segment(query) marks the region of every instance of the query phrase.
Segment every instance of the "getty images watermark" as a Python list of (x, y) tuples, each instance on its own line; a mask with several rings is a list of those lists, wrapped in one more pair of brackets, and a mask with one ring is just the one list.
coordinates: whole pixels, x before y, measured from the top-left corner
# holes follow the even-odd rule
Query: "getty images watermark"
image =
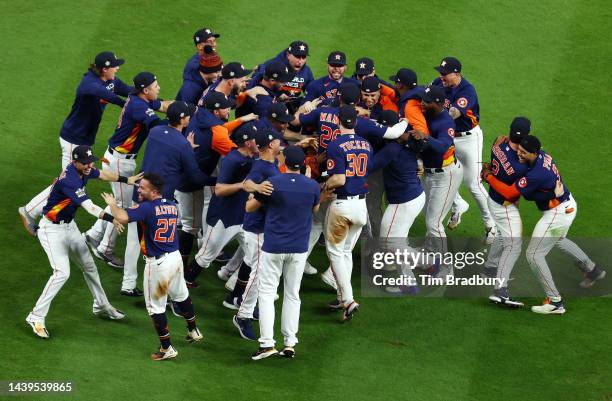
[[(524, 256), (533, 238), (510, 238), (504, 244), (486, 245), (481, 238), (445, 238), (439, 241), (422, 238), (388, 238), (384, 239), (362, 239), (361, 258), (361, 296), (381, 297), (406, 295), (411, 296), (450, 297), (488, 297), (494, 288), (509, 287), (513, 295), (524, 297), (544, 297), (540, 271)], [(562, 246), (556, 247), (545, 257), (557, 288), (565, 296), (610, 296), (612, 292), (612, 278), (599, 281), (591, 288), (585, 288), (580, 285), (589, 269), (595, 264), (603, 269), (608, 269), (603, 264), (608, 258), (607, 254), (612, 247), (612, 239), (572, 238), (573, 242), (581, 248), (587, 256), (577, 260)]]

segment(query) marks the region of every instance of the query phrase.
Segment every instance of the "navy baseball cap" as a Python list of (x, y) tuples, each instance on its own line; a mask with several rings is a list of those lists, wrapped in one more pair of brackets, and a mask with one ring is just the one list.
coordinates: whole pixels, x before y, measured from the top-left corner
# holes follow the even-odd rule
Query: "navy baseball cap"
[(380, 81), (377, 77), (371, 76), (372, 77), (368, 77), (364, 78), (361, 84), (361, 91), (368, 93), (376, 92), (380, 90)]
[(282, 82), (287, 82), (293, 79), (293, 75), (289, 71), (285, 64), (276, 60), (274, 60), (265, 65), (264, 72), (264, 78), (276, 80)]
[(241, 78), (247, 76), (252, 72), (250, 70), (246, 70), (242, 64), (238, 62), (230, 62), (222, 68), (221, 74), (223, 79), (232, 79)]
[(93, 155), (91, 147), (86, 145), (80, 145), (73, 149), (72, 154), (72, 160), (77, 161), (83, 164), (88, 164), (99, 160), (99, 158)]
[(355, 64), (355, 74), (358, 75), (368, 75), (374, 72), (374, 61), (371, 59), (367, 57), (362, 57), (357, 60)]
[(413, 87), (417, 85), (417, 77), (416, 73), (412, 70), (407, 68), (400, 68), (396, 74), (389, 77), (389, 79), (394, 82), (402, 84), (409, 87)]
[(387, 126), (392, 126), (398, 123), (399, 121), (399, 117), (398, 113), (392, 110), (384, 110), (382, 111), (381, 111), (377, 119), (377, 123)]
[(259, 148), (265, 147), (269, 145), (272, 141), (276, 139), (281, 140), (281, 134), (274, 129), (268, 128), (264, 128), (256, 132), (255, 139), (256, 143)]
[(357, 111), (353, 105), (344, 105), (340, 107), (339, 114), (339, 119), (342, 125), (346, 128), (353, 128), (356, 126), (358, 114)]
[(536, 136), (531, 135), (527, 135), (526, 137), (521, 140), (520, 145), (525, 150), (530, 153), (536, 153), (540, 151), (541, 149), (541, 144), (539, 140)]
[(309, 49), (308, 44), (302, 41), (298, 40), (293, 42), (292, 42), (289, 46), (287, 50), (292, 55), (300, 57), (304, 57), (309, 55)]
[(228, 98), (222, 93), (214, 90), (208, 94), (205, 98), (204, 103), (205, 108), (209, 110), (216, 110), (230, 108), (234, 106), (235, 102), (231, 99)]
[(117, 58), (115, 54), (109, 51), (105, 51), (100, 53), (96, 55), (94, 63), (97, 68), (111, 68), (119, 66), (124, 64), (125, 60)]
[(292, 170), (299, 170), (304, 166), (305, 154), (301, 148), (294, 145), (290, 145), (282, 151), (285, 158), (285, 165)]
[(197, 45), (198, 44), (204, 42), (211, 37), (217, 38), (221, 36), (217, 33), (213, 32), (210, 28), (202, 28), (197, 31), (193, 36), (194, 43)]
[(170, 122), (179, 122), (183, 118), (187, 116), (192, 116), (196, 110), (196, 106), (192, 104), (182, 101), (174, 101), (168, 108), (166, 114)]
[(522, 140), (530, 133), (531, 127), (531, 123), (529, 119), (525, 117), (515, 117), (512, 122), (510, 126), (509, 138), (512, 143), (520, 144)]
[(332, 51), (329, 55), (327, 61), (328, 64), (334, 66), (345, 66), (346, 64), (346, 56), (344, 52), (340, 51)]
[(138, 92), (147, 87), (153, 83), (157, 80), (156, 76), (153, 73), (149, 72), (140, 72), (134, 77), (133, 81), (135, 89)]
[(355, 84), (351, 82), (342, 83), (339, 88), (339, 95), (341, 100), (343, 104), (349, 105), (356, 104), (359, 100), (361, 95), (360, 88)]
[(450, 73), (460, 73), (462, 68), (461, 64), (459, 60), (453, 57), (444, 57), (441, 62), (439, 66), (433, 68), (438, 71), (441, 75), (446, 75)]
[(424, 91), (421, 96), (422, 96), (422, 100), (428, 103), (434, 102), (439, 103), (445, 103), (445, 93), (443, 88), (439, 86), (433, 85), (429, 85), (431, 86), (426, 87)]
[(268, 109), (268, 113), (267, 114), (268, 118), (276, 120), (285, 123), (291, 122), (294, 118), (294, 116), (290, 114), (286, 105), (281, 102), (276, 103), (272, 103)]
[(247, 141), (255, 138), (258, 130), (254, 122), (247, 122), (238, 127), (232, 134), (231, 138), (234, 143), (239, 146), (243, 145)]

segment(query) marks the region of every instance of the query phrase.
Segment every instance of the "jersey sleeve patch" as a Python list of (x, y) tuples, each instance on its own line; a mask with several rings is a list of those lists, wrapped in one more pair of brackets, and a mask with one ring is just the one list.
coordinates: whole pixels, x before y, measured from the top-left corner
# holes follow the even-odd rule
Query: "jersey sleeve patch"
[(524, 188), (527, 187), (527, 181), (526, 177), (523, 177), (519, 180), (518, 185), (520, 188)]
[(327, 162), (327, 170), (333, 170), (335, 166), (335, 164), (334, 160), (330, 159), (328, 159)]
[(453, 128), (449, 128), (448, 131), (448, 135), (452, 138), (454, 138), (454, 134), (455, 132)]
[(467, 107), (468, 103), (468, 102), (467, 98), (464, 97), (460, 97), (462, 98), (457, 99), (456, 103), (459, 107), (463, 108)]

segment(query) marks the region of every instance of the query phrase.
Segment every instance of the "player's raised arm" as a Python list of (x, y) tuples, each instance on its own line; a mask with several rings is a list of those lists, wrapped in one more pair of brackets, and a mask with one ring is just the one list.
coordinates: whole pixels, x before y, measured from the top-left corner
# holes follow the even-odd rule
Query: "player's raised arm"
[(99, 173), (100, 173), (99, 178), (100, 180), (108, 182), (120, 182), (125, 183), (129, 185), (135, 185), (143, 176), (142, 172), (136, 175), (128, 177), (118, 175), (114, 173), (107, 170), (100, 170)]
[(113, 195), (108, 193), (101, 193), (102, 197), (108, 206), (110, 206), (112, 215), (119, 223), (124, 224), (128, 224), (128, 215), (126, 211), (118, 206), (115, 199)]

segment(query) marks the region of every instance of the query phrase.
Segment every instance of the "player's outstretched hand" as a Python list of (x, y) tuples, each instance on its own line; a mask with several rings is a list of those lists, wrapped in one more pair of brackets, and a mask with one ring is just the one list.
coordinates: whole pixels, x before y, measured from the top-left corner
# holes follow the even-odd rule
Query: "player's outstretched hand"
[(130, 185), (134, 185), (143, 178), (144, 174), (144, 172), (142, 172), (138, 174), (130, 177), (128, 179), (128, 184)]
[(268, 93), (263, 87), (259, 86), (256, 86), (244, 92), (249, 96), (249, 97), (256, 101), (257, 101), (257, 96), (261, 95), (264, 96), (268, 95)]
[(491, 170), (491, 164), (487, 162), (483, 162), (482, 165), (480, 176), (482, 181), (486, 181), (488, 176), (492, 173)]
[(110, 206), (116, 206), (116, 200), (113, 194), (103, 192), (101, 195), (106, 204)]
[(358, 114), (358, 116), (363, 117), (369, 118), (370, 116), (370, 110), (368, 110), (362, 107), (358, 106), (356, 106), (355, 109), (357, 110)]
[(239, 117), (239, 120), (243, 122), (244, 123), (258, 119), (258, 115), (254, 113), (249, 113), (249, 114)]
[(268, 181), (265, 181), (257, 185), (256, 191), (261, 194), (267, 196), (271, 195), (274, 189), (273, 185)]
[(120, 223), (120, 222), (115, 219), (113, 220), (113, 224), (115, 228), (119, 234), (123, 233), (124, 229), (124, 225)]
[(186, 138), (190, 144), (193, 150), (194, 149), (195, 149), (201, 145), (195, 143), (195, 132), (193, 131), (191, 131), (187, 136)]
[(317, 138), (308, 137), (308, 138), (303, 139), (296, 143), (296, 147), (297, 146), (304, 148), (314, 147), (315, 151), (318, 147), (318, 142)]
[(419, 130), (411, 130), (409, 132), (414, 139), (419, 140), (426, 138), (427, 134)]
[(555, 188), (555, 195), (557, 198), (562, 196), (565, 192), (565, 189), (563, 183), (562, 184), (561, 180), (557, 180)]

